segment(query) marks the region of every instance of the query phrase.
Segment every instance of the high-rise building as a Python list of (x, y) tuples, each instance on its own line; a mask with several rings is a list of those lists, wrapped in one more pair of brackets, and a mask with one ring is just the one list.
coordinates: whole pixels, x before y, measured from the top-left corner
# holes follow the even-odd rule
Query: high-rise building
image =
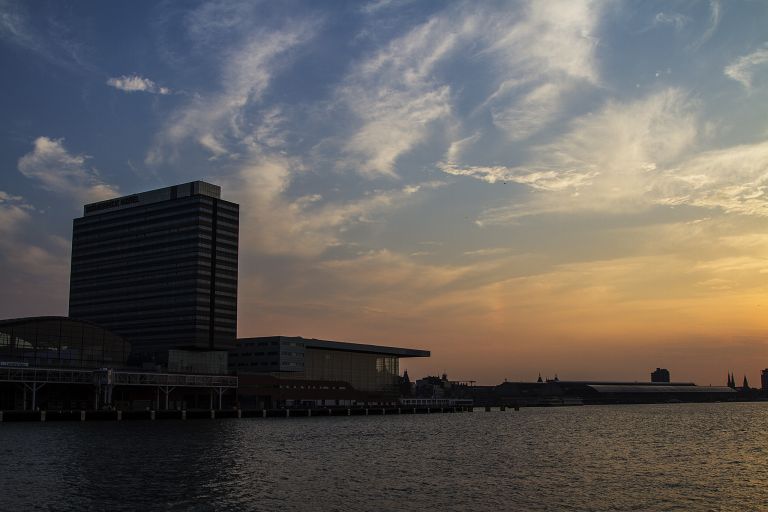
[(167, 361), (168, 350), (227, 350), (235, 345), (236, 336), (239, 205), (220, 199), (221, 188), (201, 180), (85, 205), (83, 217), (74, 219), (73, 228), (69, 317), (89, 321), (112, 331), (130, 341), (135, 355), (141, 359)]

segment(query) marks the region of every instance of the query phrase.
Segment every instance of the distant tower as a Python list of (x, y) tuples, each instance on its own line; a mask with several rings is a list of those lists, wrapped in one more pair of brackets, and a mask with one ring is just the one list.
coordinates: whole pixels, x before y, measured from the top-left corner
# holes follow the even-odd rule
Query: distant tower
[(735, 387), (733, 385), (732, 377), (730, 372), (728, 372), (727, 379), (727, 387), (731, 387), (731, 388)]
[(651, 383), (670, 383), (670, 373), (667, 369), (663, 368), (658, 368), (657, 366), (656, 370), (651, 373)]
[(745, 390), (750, 390), (748, 382), (746, 375), (745, 375), (743, 380), (743, 384), (742, 388)]
[(413, 387), (406, 368), (403, 375), (400, 379), (400, 393), (402, 397), (408, 397), (412, 396), (412, 387)]
[(555, 373), (554, 382), (559, 382), (559, 377), (558, 379), (557, 373), (556, 375)]
[(543, 380), (540, 373), (539, 373), (537, 382), (539, 383), (543, 383)]
[(763, 392), (768, 392), (768, 369), (764, 369), (761, 373), (761, 385)]

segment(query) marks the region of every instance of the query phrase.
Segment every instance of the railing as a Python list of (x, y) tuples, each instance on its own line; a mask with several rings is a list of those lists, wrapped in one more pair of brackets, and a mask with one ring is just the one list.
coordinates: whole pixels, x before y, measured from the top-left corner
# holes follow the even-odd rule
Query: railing
[(443, 407), (466, 406), (473, 406), (473, 399), (434, 398), (401, 398), (399, 401), (401, 405), (415, 407), (424, 406)]
[(31, 368), (10, 368), (0, 367), (0, 382), (54, 383), (77, 384), (93, 384), (93, 371), (87, 370), (53, 369)]
[(113, 374), (113, 385), (154, 386), (197, 387), (213, 387), (238, 388), (238, 378), (233, 376), (200, 375), (151, 373), (115, 371)]
[(49, 369), (41, 368), (20, 368), (0, 367), (0, 382), (68, 384), (103, 384), (137, 386), (207, 387), (238, 388), (238, 378), (233, 376), (174, 374), (135, 372), (100, 370)]

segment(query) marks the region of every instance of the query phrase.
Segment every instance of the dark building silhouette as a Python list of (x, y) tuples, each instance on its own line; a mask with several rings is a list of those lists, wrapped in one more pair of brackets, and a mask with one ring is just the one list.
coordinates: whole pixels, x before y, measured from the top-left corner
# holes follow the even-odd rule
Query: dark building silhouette
[(409, 377), (408, 371), (406, 369), (400, 379), (400, 397), (411, 397), (412, 393), (412, 389), (413, 385)]
[(251, 407), (295, 406), (301, 404), (311, 404), (319, 406), (338, 405), (351, 405), (355, 403), (393, 403), (400, 397), (402, 383), (399, 373), (399, 358), (430, 357), (429, 351), (383, 346), (283, 336), (270, 336), (238, 339), (237, 346), (230, 351), (229, 364), (232, 371), (238, 375), (240, 386), (238, 393), (241, 404)]
[[(167, 361), (169, 348), (199, 351), (226, 350), (234, 346), (236, 337), (239, 205), (220, 199), (220, 187), (201, 181), (187, 183), (85, 205), (83, 217), (74, 219), (73, 228), (69, 317), (98, 324), (129, 341), (136, 356), (141, 360)], [(222, 364), (226, 371), (226, 352)]]
[(651, 383), (670, 383), (670, 372), (666, 369), (662, 368), (658, 368), (651, 373)]
[(58, 316), (43, 316), (0, 320), (0, 358), (6, 366), (61, 368), (79, 368), (121, 367), (125, 366), (131, 350), (130, 344), (119, 336), (101, 327), (91, 323)]
[(768, 369), (764, 369), (761, 373), (761, 387), (763, 392), (768, 392)]

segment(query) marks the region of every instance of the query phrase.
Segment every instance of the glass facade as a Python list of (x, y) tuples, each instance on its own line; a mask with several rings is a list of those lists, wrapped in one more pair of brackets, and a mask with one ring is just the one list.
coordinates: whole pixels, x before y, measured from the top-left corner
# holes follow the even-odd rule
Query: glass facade
[(385, 395), (392, 394), (396, 397), (398, 393), (399, 357), (392, 355), (388, 355), (307, 348), (304, 360), (304, 371), (285, 375), (294, 378), (301, 378), (309, 380), (328, 380), (348, 382), (357, 390)]
[(398, 398), (400, 393), (399, 362), (400, 357), (429, 357), (429, 351), (294, 337), (272, 336), (273, 337), (241, 338), (234, 349), (230, 351), (229, 362), (230, 369), (247, 378), (263, 375), (278, 379), (278, 390), (270, 394), (274, 400), (337, 399), (360, 401), (389, 402)]
[(218, 350), (232, 348), (236, 339), (239, 208), (237, 204), (219, 199), (220, 187), (202, 182), (194, 182), (87, 205), (84, 216), (74, 220), (73, 230), (69, 317), (100, 324), (130, 341), (136, 353), (145, 358), (172, 348)]
[(0, 321), (0, 361), (7, 364), (17, 362), (26, 363), (32, 366), (72, 368), (92, 368), (125, 366), (132, 345), (121, 337), (93, 324), (78, 321), (63, 317), (37, 317)]

